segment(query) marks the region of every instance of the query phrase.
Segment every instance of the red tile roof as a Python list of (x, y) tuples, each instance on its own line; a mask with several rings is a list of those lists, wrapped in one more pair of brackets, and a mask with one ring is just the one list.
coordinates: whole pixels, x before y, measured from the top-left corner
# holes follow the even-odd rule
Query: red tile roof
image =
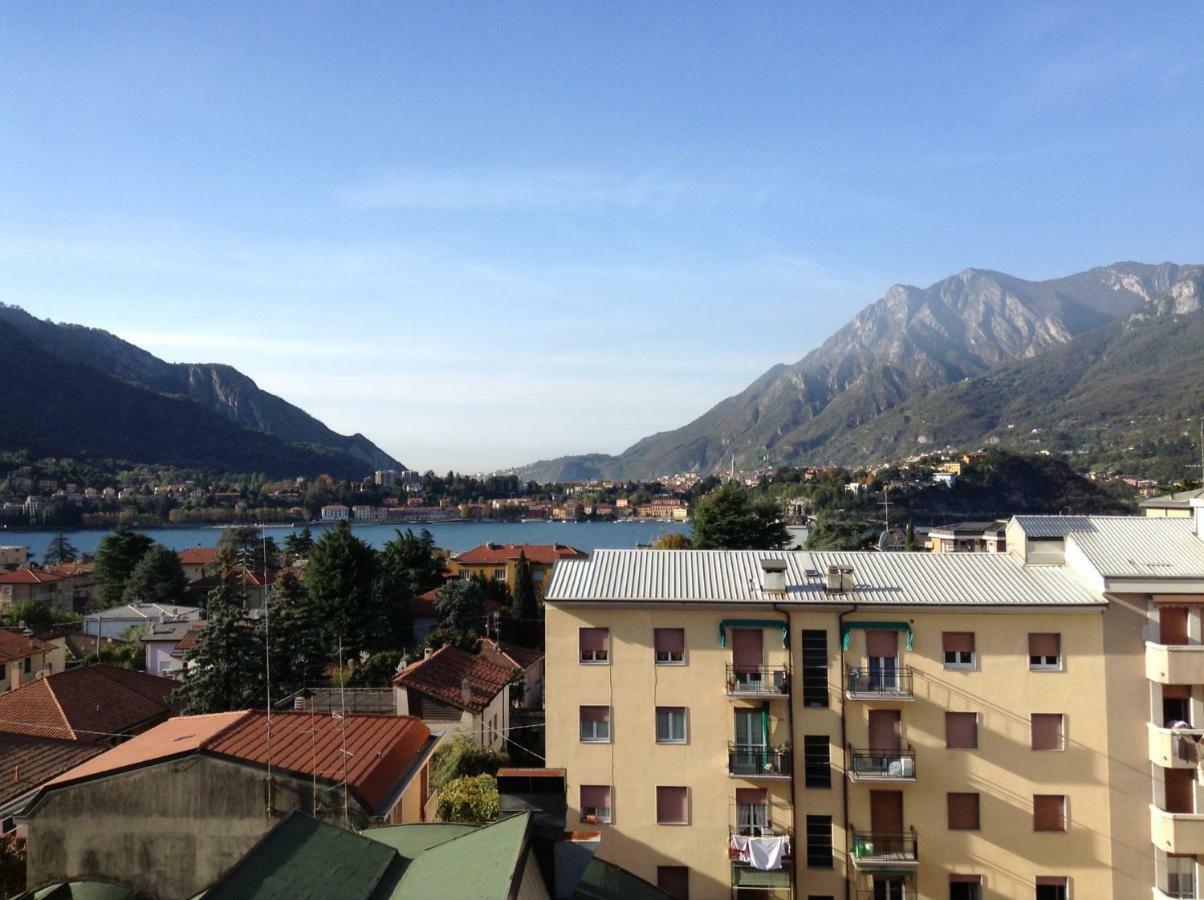
[(34, 737), (20, 734), (0, 733), (0, 805), (6, 804), (37, 788), (66, 771), (103, 752), (104, 746), (73, 741)]
[(182, 565), (208, 565), (213, 563), (217, 560), (218, 554), (218, 547), (196, 547), (183, 550), (177, 552), (177, 556)]
[(496, 657), (493, 661), (500, 665), (507, 666), (513, 665), (525, 669), (530, 667), (543, 658), (543, 652), (536, 649), (524, 647), (504, 641), (495, 641), (482, 637), (479, 642), (479, 652), (488, 658), (492, 655)]
[[(328, 782), (342, 782), (345, 776), (349, 787), (362, 802), (375, 813), (386, 813), (397, 789), (430, 745), (431, 732), (421, 720), (408, 716), (348, 714), (344, 723), (337, 717), (300, 712), (276, 712), (271, 717), (271, 767), (306, 777), (316, 776)], [(267, 713), (259, 711), (240, 711), (202, 716), (177, 717), (143, 733), (51, 781), (50, 785), (73, 782), (194, 752), (202, 752), (266, 766), (268, 759)]]
[(589, 554), (571, 546), (559, 544), (546, 545), (530, 544), (503, 544), (487, 543), (460, 554), (453, 559), (460, 564), (494, 564), (518, 559), (520, 554), (524, 552), (529, 562), (544, 565), (551, 565), (561, 559), (585, 559)]
[[(428, 658), (414, 662), (396, 676), (393, 683), (414, 690), (457, 708), (479, 715), (508, 683), (516, 667), (497, 665), (497, 655), (490, 658), (465, 652), (450, 645), (445, 645)], [(470, 699), (465, 703), (462, 692), (462, 683), (466, 678), (470, 688)]]
[[(234, 566), (226, 576), (226, 583), (235, 586), (242, 586), (250, 588), (261, 588), (264, 584), (264, 574), (244, 566)], [(189, 586), (193, 590), (217, 588), (222, 583), (220, 574), (213, 574), (192, 582)], [(268, 570), (266, 582), (270, 584), (275, 582), (279, 576), (279, 572)]]
[(5, 663), (26, 658), (38, 653), (46, 652), (53, 649), (53, 644), (29, 637), (19, 632), (7, 629), (0, 629), (0, 663)]
[(70, 669), (40, 678), (0, 695), (0, 731), (88, 742), (104, 742), (111, 734), (126, 734), (138, 727), (169, 716), (175, 710), (170, 696), (180, 685), (174, 680), (112, 666), (98, 664)]
[(0, 584), (25, 585), (52, 583), (62, 580), (69, 576), (59, 574), (46, 570), (28, 568), (16, 569), (18, 570), (0, 572)]

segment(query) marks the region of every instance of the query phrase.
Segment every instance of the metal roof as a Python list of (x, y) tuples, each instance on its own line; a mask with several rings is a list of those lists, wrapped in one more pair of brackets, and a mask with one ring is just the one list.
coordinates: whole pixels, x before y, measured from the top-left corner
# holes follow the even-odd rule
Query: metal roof
[(1204, 499), (1204, 488), (1196, 489), (1178, 492), (1152, 497), (1143, 501), (1138, 505), (1142, 508), (1169, 509), (1191, 509), (1191, 499)]
[(1072, 532), (1086, 530), (1091, 527), (1092, 516), (1030, 516), (1022, 515), (1014, 517), (1013, 521), (1017, 523), (1028, 538), (1061, 538)]
[[(596, 550), (589, 560), (559, 562), (545, 596), (546, 601), (683, 601), (706, 602), (859, 603), (893, 605), (1098, 605), (1105, 600), (1075, 577), (1069, 569), (1058, 566), (1024, 565), (1018, 558), (1005, 554), (951, 554), (844, 552)], [(786, 594), (765, 592), (760, 588), (762, 559), (786, 559)], [(853, 567), (855, 588), (853, 595), (825, 592), (823, 574), (830, 564)]]
[(1091, 566), (1103, 577), (1124, 577), (1167, 578), (1204, 577), (1204, 541), (1195, 535), (1193, 518), (1157, 518), (1137, 516), (1018, 516), (1015, 520), (1028, 538), (1063, 537), (1068, 546), (1080, 550)]

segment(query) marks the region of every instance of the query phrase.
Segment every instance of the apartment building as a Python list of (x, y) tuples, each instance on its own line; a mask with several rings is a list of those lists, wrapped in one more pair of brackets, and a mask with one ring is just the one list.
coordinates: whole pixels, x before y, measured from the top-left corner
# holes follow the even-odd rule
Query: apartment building
[(601, 855), (680, 897), (935, 900), (1197, 897), (1196, 853), (1204, 853), (1204, 794), (1196, 749), (1204, 734), (1204, 502), (1194, 520), (1133, 517), (1018, 517), (1007, 524), (1007, 553), (904, 554), (734, 551), (603, 551), (557, 564), (547, 595), (547, 764), (567, 769), (570, 825), (602, 832)]

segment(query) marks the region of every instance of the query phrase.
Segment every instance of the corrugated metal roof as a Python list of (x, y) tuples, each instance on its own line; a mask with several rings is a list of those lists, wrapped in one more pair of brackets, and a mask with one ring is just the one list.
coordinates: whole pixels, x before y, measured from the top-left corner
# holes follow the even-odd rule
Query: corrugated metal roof
[(1204, 577), (1204, 541), (1195, 535), (1192, 518), (1156, 518), (1137, 516), (1017, 516), (1016, 521), (1028, 538), (1064, 537), (1068, 544), (1078, 548), (1097, 572), (1104, 577), (1128, 577), (1167, 578)]
[(1091, 517), (1085, 516), (1015, 516), (1014, 520), (1029, 538), (1057, 538), (1064, 537), (1071, 532), (1085, 530), (1091, 527)]
[[(1007, 554), (842, 553), (834, 552), (599, 550), (589, 560), (558, 563), (545, 598), (549, 601), (655, 601), (827, 603), (849, 602), (850, 595), (826, 593), (822, 573), (833, 564), (853, 567), (857, 603), (899, 605), (957, 604), (978, 605), (1090, 605), (1104, 603), (1103, 599), (1063, 567), (1027, 565)], [(760, 588), (762, 559), (783, 559), (786, 563), (786, 594), (767, 593)]]

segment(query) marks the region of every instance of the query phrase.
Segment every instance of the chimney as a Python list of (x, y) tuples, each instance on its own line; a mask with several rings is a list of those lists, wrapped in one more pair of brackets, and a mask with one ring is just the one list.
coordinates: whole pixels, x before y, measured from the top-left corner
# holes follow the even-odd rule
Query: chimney
[(854, 589), (853, 569), (851, 566), (829, 565), (827, 569), (825, 584), (825, 590), (830, 593), (851, 593)]
[(762, 574), (762, 587), (765, 592), (784, 594), (786, 590), (786, 562), (782, 559), (761, 559)]
[(466, 705), (470, 705), (472, 698), (472, 691), (469, 679), (466, 677), (462, 679), (460, 687), (462, 702)]
[(433, 649), (428, 645), (424, 650), (424, 659), (429, 660), (433, 654)]

